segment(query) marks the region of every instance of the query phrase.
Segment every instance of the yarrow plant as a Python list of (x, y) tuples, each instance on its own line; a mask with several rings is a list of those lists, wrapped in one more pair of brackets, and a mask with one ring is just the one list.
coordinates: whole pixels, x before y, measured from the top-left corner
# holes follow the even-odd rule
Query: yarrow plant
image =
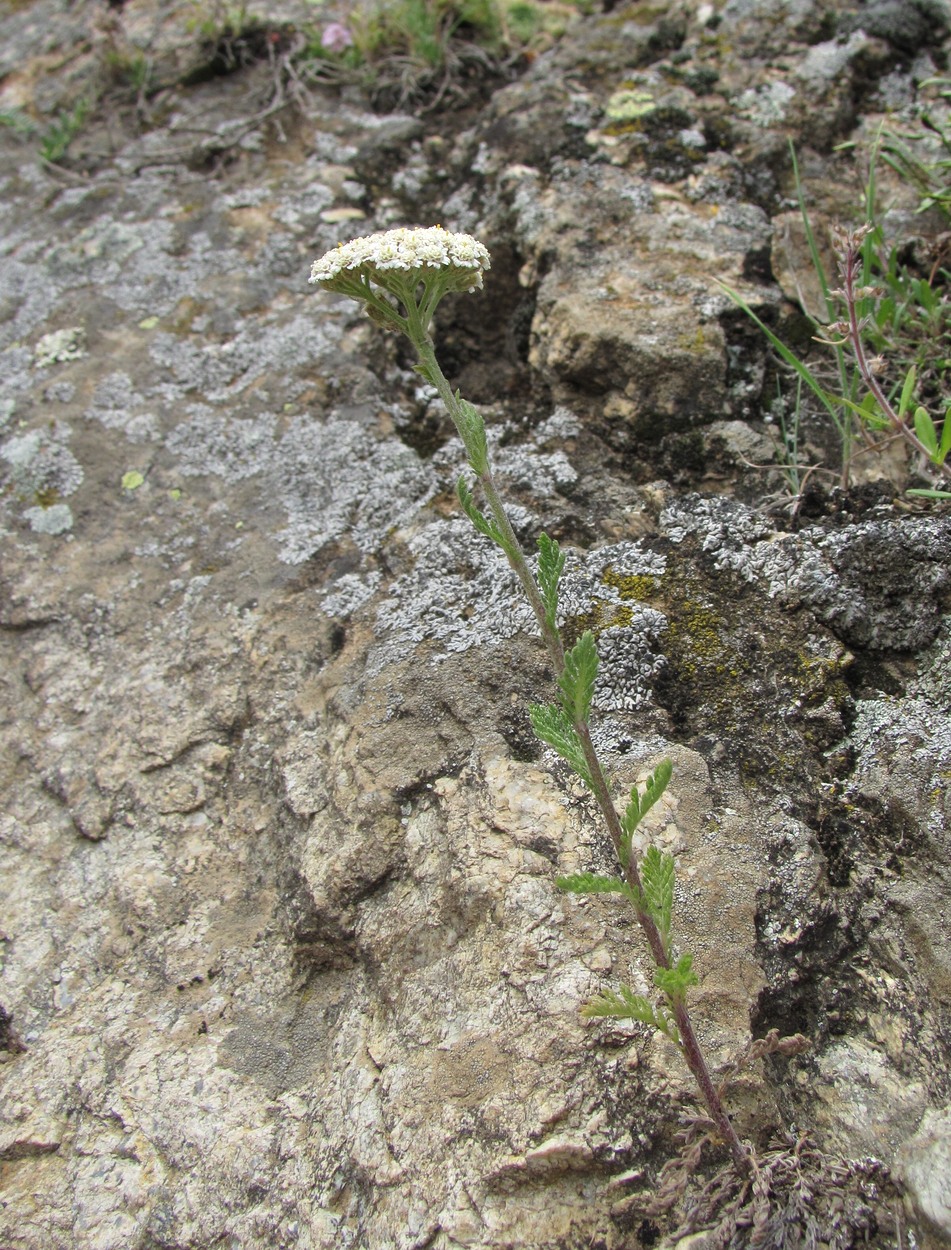
[[(582, 1009), (586, 1016), (637, 1020), (661, 1031), (675, 1043), (692, 1072), (708, 1110), (707, 1132), (727, 1145), (734, 1167), (747, 1176), (756, 1165), (727, 1115), (696, 1036), (687, 1005), (688, 990), (697, 983), (690, 954), (675, 952), (672, 934), (675, 869), (673, 856), (651, 846), (639, 861), (632, 842), (636, 828), (662, 794), (672, 776), (669, 760), (656, 768), (641, 791), (635, 785), (622, 811), (616, 805), (590, 733), (589, 720), (599, 660), (593, 634), (588, 630), (567, 650), (559, 628), (559, 581), (566, 561), (557, 541), (541, 533), (535, 570), (522, 550), (499, 495), (490, 466), (484, 422), (477, 410), (449, 385), (436, 360), (430, 327), (438, 303), (447, 293), (480, 289), (491, 261), (485, 246), (468, 235), (437, 228), (397, 229), (358, 238), (327, 253), (314, 264), (310, 280), (325, 289), (361, 300), (373, 321), (407, 335), (419, 356), (418, 372), (435, 387), (458, 431), (486, 511), (477, 504), (472, 485), (464, 474), (457, 481), (459, 503), (478, 532), (502, 549), (532, 608), (556, 677), (558, 697), (553, 703), (531, 705), (530, 718), (537, 737), (567, 761), (590, 790), (605, 820), (618, 860), (618, 875), (577, 874), (557, 879), (561, 889), (578, 894), (619, 893), (631, 903), (653, 959), (657, 1002), (624, 987), (603, 991)], [(771, 1036), (758, 1053), (790, 1047)]]

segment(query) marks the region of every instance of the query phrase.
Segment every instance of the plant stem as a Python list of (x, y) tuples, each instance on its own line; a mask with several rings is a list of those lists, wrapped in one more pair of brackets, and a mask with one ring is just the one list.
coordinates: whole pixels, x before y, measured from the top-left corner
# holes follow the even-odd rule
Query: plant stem
[[(565, 652), (558, 630), (550, 625), (540, 590), (503, 505), (490, 469), (477, 476), (497, 527), (504, 540), (506, 555), (531, 605), (558, 680), (565, 669)], [(748, 1172), (751, 1166), (749, 1151), (742, 1144), (724, 1108), (712, 1078), (683, 998), (671, 998), (671, 1006), (680, 1036), (682, 1054), (697, 1083), (712, 1120), (740, 1172)], [(582, 745), (594, 797), (603, 816), (619, 859), (622, 863), (623, 829), (586, 721), (576, 720), (574, 726)], [(437, 362), (431, 338), (410, 304), (408, 320), (413, 330), (410, 336), (425, 368), (426, 375), (434, 384), (461, 436), (463, 425), (457, 399)], [(656, 921), (642, 907), (635, 905), (636, 914), (656, 964), (665, 969), (672, 965)], [(641, 881), (634, 856), (630, 855), (624, 872), (636, 898), (642, 895)]]
[[(862, 325), (857, 310), (856, 271), (860, 256), (861, 232), (849, 232), (842, 243), (840, 266), (848, 320), (847, 325), (848, 340), (861, 375), (883, 413), (896, 433), (916, 450), (928, 461), (934, 464), (928, 449), (898, 414), (885, 393), (866, 355), (861, 333)], [(939, 474), (946, 474), (949, 470), (936, 466)]]

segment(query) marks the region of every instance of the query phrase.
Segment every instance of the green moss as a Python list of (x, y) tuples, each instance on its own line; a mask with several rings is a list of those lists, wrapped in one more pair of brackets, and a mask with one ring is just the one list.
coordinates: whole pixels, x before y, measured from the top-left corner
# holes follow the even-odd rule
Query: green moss
[(703, 353), (706, 349), (706, 340), (703, 327), (699, 325), (694, 332), (682, 334), (677, 338), (677, 347), (681, 350), (690, 353)]
[(719, 619), (713, 609), (697, 600), (686, 598), (677, 603), (674, 613), (669, 618), (670, 623), (662, 638), (664, 649), (675, 661), (682, 676), (692, 680), (703, 670), (720, 680), (735, 673), (735, 666), (726, 662), (728, 651), (719, 634)]
[(827, 752), (841, 737), (844, 730), (835, 711), (849, 698), (843, 675), (852, 658), (832, 640), (824, 641), (804, 629), (802, 623), (728, 576), (694, 577), (672, 563), (661, 580), (658, 598), (669, 623), (660, 640), (668, 665), (658, 684), (658, 697), (685, 736), (711, 739), (721, 743), (742, 774), (782, 786), (810, 784), (828, 768)]

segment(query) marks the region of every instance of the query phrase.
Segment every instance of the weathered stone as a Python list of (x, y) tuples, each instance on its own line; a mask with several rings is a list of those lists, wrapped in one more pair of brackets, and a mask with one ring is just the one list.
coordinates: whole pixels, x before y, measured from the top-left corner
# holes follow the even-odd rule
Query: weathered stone
[(929, 1228), (946, 1239), (951, 1239), (951, 1107), (938, 1110), (930, 1110), (926, 1112), (917, 1131), (903, 1146), (899, 1154), (899, 1165), (908, 1196), (916, 1214), (925, 1220)]
[[(170, 86), (152, 121), (96, 113), (75, 146), (83, 172), (36, 165), (33, 140), (1, 128), (0, 521), (0, 880), (0, 1244), (21, 1250), (232, 1245), (248, 1250), (628, 1249), (675, 1228), (643, 1213), (697, 1094), (673, 1043), (628, 1021), (584, 1022), (578, 1006), (605, 987), (651, 993), (652, 968), (624, 899), (563, 894), (557, 874), (617, 870), (584, 788), (531, 735), (526, 705), (553, 698), (551, 675), (508, 567), (459, 516), (452, 499), (464, 451), (404, 350), (351, 304), (308, 289), (308, 263), (348, 234), (419, 219), (475, 231), (494, 251), (485, 293), (441, 307), (435, 334), (456, 381), (480, 385), (500, 484), (527, 550), (545, 526), (567, 551), (560, 606), (567, 636), (595, 631), (601, 656), (593, 731), (619, 802), (666, 756), (674, 779), (636, 836), (676, 856), (674, 943), (696, 959), (695, 1023), (715, 1069), (725, 1071), (754, 1031), (808, 1032), (812, 1055), (751, 1064), (725, 1092), (739, 1131), (763, 1151), (790, 1120), (833, 1156), (871, 1152), (902, 1163), (920, 1227), (943, 1227), (914, 1162), (944, 1148), (929, 1113), (947, 1073), (947, 1003), (948, 521), (844, 496), (825, 513), (768, 511), (755, 482), (770, 449), (760, 415), (767, 352), (718, 286), (720, 278), (769, 316), (799, 294), (777, 241), (791, 210), (786, 131), (824, 147), (895, 58), (878, 31), (832, 42), (843, 4), (629, 5), (582, 20), (526, 74), (465, 114), (380, 115), (327, 91), (273, 132), (247, 125), (277, 72), (272, 61), (187, 87), (208, 51), (187, 27), (191, 9), (132, 1), (108, 20)], [(79, 13), (38, 0), (3, 17), (3, 107), (69, 108), (102, 68)], [(894, 1207), (877, 1179), (815, 1233), (837, 1249), (890, 1243)], [(822, 184), (822, 221), (855, 202), (848, 168), (806, 151), (801, 168)], [(246, 16), (283, 37), (311, 8), (252, 10)]]

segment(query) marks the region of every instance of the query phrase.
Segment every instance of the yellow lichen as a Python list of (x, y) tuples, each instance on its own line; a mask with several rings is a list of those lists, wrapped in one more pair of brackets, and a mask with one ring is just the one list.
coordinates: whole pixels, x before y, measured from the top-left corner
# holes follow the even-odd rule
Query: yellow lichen
[(610, 587), (616, 591), (621, 599), (626, 601), (647, 602), (652, 598), (656, 597), (659, 587), (659, 578), (651, 574), (642, 574), (624, 575), (617, 572), (609, 565), (602, 574), (601, 579), (603, 584)]

